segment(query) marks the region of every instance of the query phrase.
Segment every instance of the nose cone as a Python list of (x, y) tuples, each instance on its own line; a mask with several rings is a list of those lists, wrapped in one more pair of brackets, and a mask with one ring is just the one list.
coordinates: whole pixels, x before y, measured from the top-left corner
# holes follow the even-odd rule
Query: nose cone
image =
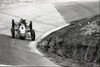
[(20, 35), (20, 39), (25, 39), (26, 35), (26, 28), (24, 24), (21, 24), (20, 28), (19, 26)]
[(26, 34), (26, 28), (24, 24), (21, 24), (21, 26), (19, 28), (20, 33), (24, 34), (25, 32)]

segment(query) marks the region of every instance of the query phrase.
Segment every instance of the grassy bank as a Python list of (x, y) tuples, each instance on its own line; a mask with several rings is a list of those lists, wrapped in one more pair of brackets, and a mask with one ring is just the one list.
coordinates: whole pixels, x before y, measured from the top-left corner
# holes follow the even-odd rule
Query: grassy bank
[(100, 40), (100, 15), (96, 15), (91, 17), (90, 17), (70, 22), (70, 25), (63, 28), (57, 31), (53, 32), (49, 35), (43, 39), (39, 42), (37, 47), (39, 47), (37, 48), (53, 61), (62, 66), (77, 67), (99, 67), (100, 59), (100, 44), (99, 46)]

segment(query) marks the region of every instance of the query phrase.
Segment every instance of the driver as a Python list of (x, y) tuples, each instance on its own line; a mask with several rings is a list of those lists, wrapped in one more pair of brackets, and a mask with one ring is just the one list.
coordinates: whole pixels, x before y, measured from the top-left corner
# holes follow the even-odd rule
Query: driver
[(20, 22), (20, 26), (22, 22), (25, 26), (26, 28), (26, 20), (23, 18), (21, 18)]

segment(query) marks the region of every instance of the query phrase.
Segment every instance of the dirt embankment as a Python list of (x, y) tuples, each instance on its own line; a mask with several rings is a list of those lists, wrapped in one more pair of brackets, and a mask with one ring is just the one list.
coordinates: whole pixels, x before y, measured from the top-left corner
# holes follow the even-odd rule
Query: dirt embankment
[(96, 15), (92, 17), (91, 17), (78, 20), (70, 22), (70, 25), (59, 30), (52, 33), (43, 39), (39, 42), (37, 48), (38, 46), (38, 49), (44, 53), (45, 53), (45, 55), (55, 62), (62, 66), (67, 66), (76, 67), (74, 66), (79, 67), (77, 66), (82, 67), (99, 67), (100, 59), (100, 31), (100, 15)]

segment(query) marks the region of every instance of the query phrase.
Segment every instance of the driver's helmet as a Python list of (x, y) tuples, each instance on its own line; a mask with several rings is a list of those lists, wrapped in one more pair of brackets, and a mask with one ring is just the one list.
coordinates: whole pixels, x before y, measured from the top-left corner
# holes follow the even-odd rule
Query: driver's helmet
[(26, 21), (25, 18), (21, 18), (20, 23), (21, 23), (25, 24), (26, 27)]
[(20, 22), (25, 22), (26, 21), (25, 18), (21, 18)]

